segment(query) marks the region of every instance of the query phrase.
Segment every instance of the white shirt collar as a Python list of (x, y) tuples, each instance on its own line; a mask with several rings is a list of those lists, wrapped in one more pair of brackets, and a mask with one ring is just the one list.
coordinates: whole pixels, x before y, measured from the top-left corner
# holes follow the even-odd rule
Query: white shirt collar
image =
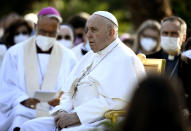
[(118, 41), (120, 41), (118, 37), (117, 39), (112, 42), (112, 43), (102, 50), (95, 53), (96, 56), (101, 56), (105, 55), (111, 51), (118, 43)]
[(105, 56), (111, 52), (112, 50), (113, 49), (117, 46), (119, 42), (117, 41), (120, 41), (118, 38), (117, 39), (112, 42), (112, 43), (102, 50), (98, 52), (94, 53), (93, 54), (94, 57), (93, 58), (92, 68), (94, 68), (94, 66), (95, 66), (103, 60)]

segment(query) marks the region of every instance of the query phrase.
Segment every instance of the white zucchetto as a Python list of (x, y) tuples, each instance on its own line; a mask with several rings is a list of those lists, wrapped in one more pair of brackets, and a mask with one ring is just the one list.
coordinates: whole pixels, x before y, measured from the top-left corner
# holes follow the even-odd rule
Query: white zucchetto
[(118, 22), (115, 16), (109, 12), (107, 11), (97, 11), (92, 14), (94, 15), (99, 15), (104, 17), (108, 19), (114, 23), (114, 24), (118, 26)]

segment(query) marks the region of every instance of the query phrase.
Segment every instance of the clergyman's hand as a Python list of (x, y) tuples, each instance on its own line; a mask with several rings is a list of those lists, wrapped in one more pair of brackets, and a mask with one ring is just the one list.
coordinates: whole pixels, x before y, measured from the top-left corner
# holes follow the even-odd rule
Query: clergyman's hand
[(48, 104), (54, 107), (58, 105), (59, 105), (60, 101), (61, 100), (57, 98), (55, 99), (54, 99), (50, 101), (48, 101)]
[(60, 112), (62, 113), (58, 113), (55, 117), (54, 119), (56, 127), (59, 129), (65, 128), (65, 127), (77, 124), (80, 124), (80, 121), (78, 115), (77, 117), (77, 113), (71, 113), (71, 114), (64, 112)]
[(38, 99), (34, 98), (29, 98), (21, 102), (21, 104), (27, 107), (32, 109), (36, 109), (36, 105), (40, 102)]
[(61, 91), (58, 96), (58, 97), (52, 100), (48, 101), (48, 104), (55, 107), (55, 106), (59, 105), (61, 96), (62, 96), (63, 92)]

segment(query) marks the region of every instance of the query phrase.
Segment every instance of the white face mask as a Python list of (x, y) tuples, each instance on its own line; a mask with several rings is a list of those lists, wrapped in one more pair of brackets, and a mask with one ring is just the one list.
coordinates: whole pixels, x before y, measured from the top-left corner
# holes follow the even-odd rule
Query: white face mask
[(63, 39), (57, 41), (62, 44), (64, 46), (68, 48), (72, 48), (73, 44), (72, 45), (72, 41)]
[(178, 38), (174, 37), (169, 37), (161, 36), (161, 45), (162, 49), (166, 50), (164, 51), (173, 52), (178, 50), (176, 49), (180, 49), (180, 45), (179, 44), (180, 40), (179, 36)]
[(145, 51), (151, 51), (156, 47), (157, 43), (156, 41), (151, 38), (147, 37), (143, 37), (142, 39), (141, 37), (140, 43), (142, 47)]
[(39, 48), (43, 51), (47, 51), (52, 47), (56, 40), (56, 38), (52, 37), (43, 36), (41, 35), (37, 35), (36, 39), (36, 43)]
[(14, 36), (14, 42), (17, 43), (21, 42), (28, 39), (29, 37), (29, 35), (17, 34), (19, 35)]

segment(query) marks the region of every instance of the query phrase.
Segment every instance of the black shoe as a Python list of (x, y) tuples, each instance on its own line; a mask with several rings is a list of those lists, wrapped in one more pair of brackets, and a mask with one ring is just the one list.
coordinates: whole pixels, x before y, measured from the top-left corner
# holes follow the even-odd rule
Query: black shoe
[(20, 131), (20, 128), (18, 127), (16, 127), (12, 130), (15, 131)]

